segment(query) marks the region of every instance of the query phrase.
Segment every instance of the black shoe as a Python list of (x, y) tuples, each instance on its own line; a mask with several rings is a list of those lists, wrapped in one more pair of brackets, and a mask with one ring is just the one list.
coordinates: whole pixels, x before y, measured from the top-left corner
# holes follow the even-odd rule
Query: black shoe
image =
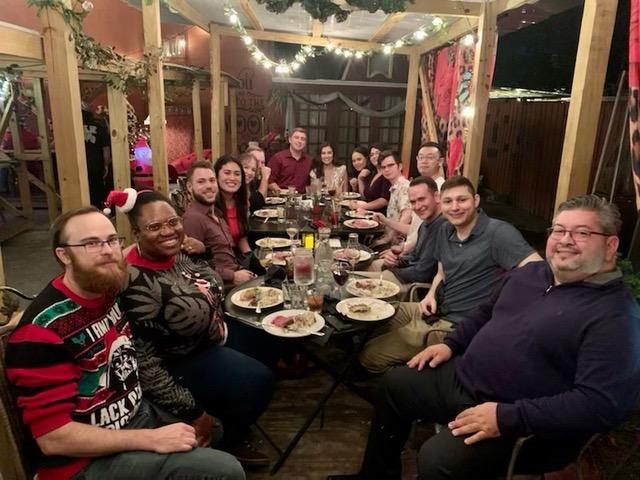
[(329, 475), (326, 480), (364, 480), (364, 477), (359, 474), (349, 474), (345, 475)]

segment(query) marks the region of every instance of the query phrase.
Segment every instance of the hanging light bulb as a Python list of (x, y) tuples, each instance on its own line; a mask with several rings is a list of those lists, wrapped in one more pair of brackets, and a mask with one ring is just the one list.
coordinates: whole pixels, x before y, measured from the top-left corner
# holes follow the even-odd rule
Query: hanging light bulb
[(400, 39), (395, 42), (395, 47), (398, 48), (402, 47), (404, 44), (404, 43), (402, 39)]
[(469, 106), (466, 106), (462, 109), (461, 114), (462, 116), (467, 119), (473, 117), (474, 111), (473, 107)]
[(363, 53), (360, 51), (356, 51), (355, 56), (357, 59), (361, 59), (363, 57)]
[(467, 34), (463, 39), (463, 44), (466, 46), (471, 46), (475, 43), (475, 39), (473, 34)]
[(415, 39), (419, 41), (424, 40), (427, 36), (426, 32), (422, 30), (417, 30), (413, 35)]
[(342, 55), (343, 52), (341, 48), (340, 49), (339, 47), (335, 49), (335, 54), (338, 55)]
[(353, 53), (349, 50), (345, 50), (343, 53), (343, 55), (347, 58), (349, 58), (353, 56)]
[(253, 39), (250, 36), (246, 35), (243, 38), (245, 45), (251, 45), (253, 43)]
[(271, 68), (271, 62), (267, 60), (265, 60), (262, 64), (264, 68), (269, 69)]
[(435, 17), (432, 21), (432, 25), (437, 28), (441, 28), (444, 24), (444, 20), (440, 17)]
[(238, 22), (238, 17), (236, 13), (232, 13), (229, 17), (229, 22), (232, 24), (234, 24)]
[(333, 42), (329, 42), (325, 47), (328, 52), (334, 51), (335, 47), (332, 43)]
[(383, 49), (383, 53), (387, 54), (391, 54), (392, 52), (392, 47), (389, 45), (384, 45)]

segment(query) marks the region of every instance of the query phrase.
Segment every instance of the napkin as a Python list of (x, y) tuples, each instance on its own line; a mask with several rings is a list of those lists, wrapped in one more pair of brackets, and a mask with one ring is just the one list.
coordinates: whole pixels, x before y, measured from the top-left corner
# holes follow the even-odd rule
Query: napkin
[(339, 300), (337, 299), (331, 298), (325, 295), (323, 307), (323, 315), (327, 323), (329, 323), (335, 330), (340, 331), (348, 329), (353, 328), (353, 324), (346, 323), (341, 320), (342, 316), (335, 308)]
[(287, 276), (287, 272), (285, 268), (281, 266), (273, 265), (267, 269), (264, 280), (264, 285), (275, 288), (281, 288), (283, 282)]

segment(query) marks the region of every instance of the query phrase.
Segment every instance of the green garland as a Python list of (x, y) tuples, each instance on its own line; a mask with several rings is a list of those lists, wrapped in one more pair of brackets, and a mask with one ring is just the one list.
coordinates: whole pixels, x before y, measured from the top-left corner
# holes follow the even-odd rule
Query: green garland
[[(323, 23), (331, 16), (335, 16), (337, 22), (344, 22), (348, 17), (351, 12), (342, 8), (331, 0), (255, 0), (260, 4), (266, 5), (267, 10), (271, 12), (280, 14), (285, 12), (296, 3), (300, 3), (301, 5), (314, 19), (319, 20)], [(347, 4), (358, 9), (368, 11), (371, 13), (381, 10), (388, 14), (405, 11), (406, 3), (414, 3), (414, 0), (346, 0)]]
[[(134, 87), (144, 87), (148, 75), (156, 72), (156, 62), (161, 55), (161, 51), (151, 54), (144, 54), (141, 61), (135, 62), (120, 55), (111, 47), (104, 47), (93, 38), (82, 31), (82, 21), (93, 7), (91, 2), (76, 0), (72, 8), (67, 7), (61, 0), (27, 0), (27, 6), (36, 6), (39, 16), (43, 9), (51, 9), (59, 13), (71, 30), (71, 35), (75, 43), (76, 54), (82, 67), (90, 69), (101, 69), (108, 70), (105, 74), (106, 83), (116, 89), (125, 92)], [(74, 8), (80, 6), (80, 11)]]

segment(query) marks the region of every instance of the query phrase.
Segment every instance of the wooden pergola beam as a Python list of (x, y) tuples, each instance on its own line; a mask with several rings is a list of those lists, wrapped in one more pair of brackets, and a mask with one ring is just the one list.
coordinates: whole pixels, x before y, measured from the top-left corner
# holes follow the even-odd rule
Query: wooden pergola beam
[(474, 30), (478, 26), (479, 18), (463, 18), (452, 24), (447, 28), (426, 39), (424, 42), (417, 46), (422, 53), (426, 53), (458, 38)]
[(147, 86), (149, 110), (151, 139), (153, 174), (154, 189), (169, 197), (168, 171), (165, 140), (166, 136), (163, 73), (162, 59), (158, 54), (162, 49), (160, 8), (160, 1), (150, 2), (142, 2), (143, 32), (145, 47), (145, 52), (153, 62), (147, 80)]
[(210, 36), (211, 80), (212, 84), (211, 89), (211, 139), (212, 157), (214, 158), (222, 154), (221, 134), (223, 127), (221, 123), (221, 111), (224, 112), (224, 103), (221, 76), (221, 38), (218, 25), (210, 24)]
[(14, 25), (10, 25), (0, 21), (0, 36), (3, 40), (0, 43), (0, 55), (8, 55), (18, 57), (22, 62), (26, 59), (40, 61), (44, 61), (44, 54), (41, 34), (33, 30), (19, 28)]
[[(125, 93), (110, 86), (107, 86), (107, 96), (109, 112), (109, 132), (111, 140), (111, 152), (114, 183), (114, 188), (121, 191), (131, 186), (131, 180), (128, 137), (127, 110), (127, 98)], [(125, 214), (116, 209), (116, 228), (119, 234), (125, 236), (128, 245), (131, 241), (131, 231), (130, 226)]]
[(409, 69), (408, 73), (406, 94), (405, 101), (405, 111), (403, 135), (401, 157), (404, 171), (407, 172), (409, 171), (412, 154), (413, 136), (417, 98), (418, 81), (421, 55), (419, 50), (415, 49), (409, 57)]
[[(255, 40), (277, 41), (278, 42), (325, 47), (330, 43), (336, 46), (355, 49), (379, 49), (381, 45), (379, 43), (373, 42), (337, 38), (315, 37), (311, 35), (304, 35), (288, 33), (252, 30), (247, 30), (247, 33)], [(217, 29), (219, 34), (227, 36), (239, 36), (236, 30), (230, 27), (225, 27), (219, 26)], [(412, 51), (412, 47), (402, 47), (394, 50), (394, 53), (409, 55)]]
[(465, 132), (465, 150), (463, 170), (464, 174), (473, 184), (477, 186), (480, 172), (486, 117), (491, 86), (493, 59), (497, 42), (496, 28), (497, 16), (496, 5), (492, 2), (482, 3), (478, 29), (478, 39), (474, 56), (473, 73), (471, 83), (470, 106), (474, 115), (468, 120), (469, 124), (468, 128)]
[(209, 33), (209, 20), (194, 8), (190, 4), (187, 0), (164, 0), (164, 3), (170, 8), (184, 18)]
[(369, 38), (369, 42), (378, 42), (392, 30), (407, 14), (403, 12), (396, 12), (398, 13), (389, 14), (385, 20), (378, 28), (374, 34)]
[(247, 17), (251, 23), (254, 29), (259, 31), (263, 31), (264, 29), (255, 11), (249, 2), (249, 0), (238, 0), (239, 7)]
[(231, 153), (234, 155), (238, 155), (238, 143), (237, 120), (237, 88), (232, 87), (228, 86), (229, 98), (230, 125), (231, 143)]
[(318, 20), (314, 20), (312, 24), (312, 37), (317, 38), (323, 37), (322, 36), (324, 25)]
[(573, 80), (570, 104), (568, 113), (555, 202), (556, 207), (569, 198), (587, 193), (588, 189), (594, 148), (605, 79), (618, 0), (585, 0)]
[(407, 3), (405, 12), (410, 13), (421, 13), (442, 16), (471, 17), (480, 15), (480, 4), (469, 2), (462, 2), (447, 0), (414, 0), (414, 3)]
[(194, 150), (197, 160), (203, 160), (203, 138), (202, 127), (201, 104), (201, 97), (200, 92), (201, 84), (199, 79), (195, 79), (192, 86), (192, 115), (194, 126)]
[[(62, 207), (63, 212), (90, 204), (88, 181), (80, 98), (79, 80), (75, 47), (70, 28), (60, 14), (55, 9), (43, 8), (40, 15), (43, 28), (43, 40), (49, 91), (56, 93), (49, 98), (56, 145), (57, 165)], [(71, 0), (62, 0), (66, 7), (72, 8)]]

